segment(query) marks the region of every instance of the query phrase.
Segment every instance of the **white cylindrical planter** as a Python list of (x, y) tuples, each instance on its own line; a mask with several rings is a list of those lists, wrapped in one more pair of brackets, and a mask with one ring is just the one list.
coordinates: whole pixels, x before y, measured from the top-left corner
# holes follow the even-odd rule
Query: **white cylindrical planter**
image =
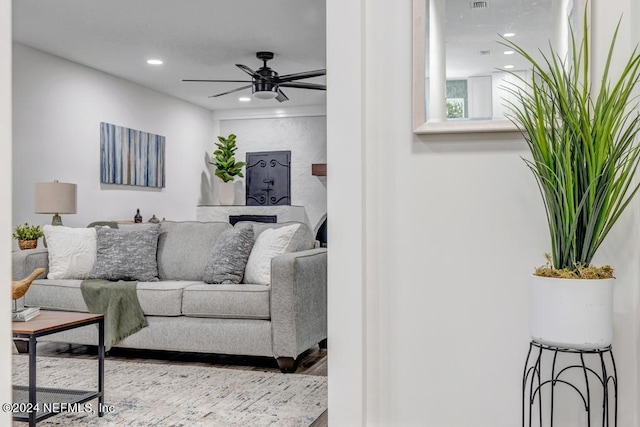
[(611, 344), (613, 336), (613, 289), (614, 279), (567, 279), (540, 277), (533, 275), (531, 279), (530, 286), (530, 330), (531, 338), (538, 343), (559, 347), (581, 349), (594, 349), (607, 347)]
[(220, 205), (233, 205), (235, 200), (235, 186), (233, 181), (228, 182), (220, 182), (218, 189), (219, 193), (218, 197)]

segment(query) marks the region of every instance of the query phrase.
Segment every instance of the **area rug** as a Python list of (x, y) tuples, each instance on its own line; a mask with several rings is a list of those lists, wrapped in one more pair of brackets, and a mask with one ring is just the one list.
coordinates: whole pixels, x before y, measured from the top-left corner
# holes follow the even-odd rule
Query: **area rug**
[[(238, 426), (308, 426), (327, 409), (327, 377), (229, 369), (161, 363), (145, 363), (130, 361), (105, 360), (105, 403), (112, 406), (112, 410), (101, 418), (97, 416), (97, 398), (90, 402), (94, 412), (64, 412), (38, 423), (38, 426), (215, 426), (233, 427)], [(93, 359), (50, 357), (37, 357), (37, 386), (92, 390), (97, 388), (97, 360)], [(13, 355), (13, 384), (26, 385), (28, 380), (28, 355)], [(21, 422), (14, 422), (14, 426), (26, 426)]]

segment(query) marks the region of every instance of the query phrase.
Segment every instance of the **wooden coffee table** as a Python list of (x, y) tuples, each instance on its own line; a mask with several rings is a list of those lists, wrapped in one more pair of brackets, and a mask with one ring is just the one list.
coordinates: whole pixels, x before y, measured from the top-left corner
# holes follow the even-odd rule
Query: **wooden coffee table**
[[(23, 421), (28, 421), (30, 427), (35, 426), (36, 422), (50, 417), (60, 412), (81, 404), (98, 397), (98, 414), (101, 418), (104, 414), (104, 316), (100, 314), (94, 314), (57, 311), (42, 311), (39, 315), (31, 320), (24, 322), (12, 322), (12, 331), (14, 340), (28, 340), (29, 346), (29, 386), (13, 386), (13, 398), (14, 420)], [(73, 390), (36, 387), (36, 344), (39, 337), (97, 323), (98, 325), (98, 391)]]

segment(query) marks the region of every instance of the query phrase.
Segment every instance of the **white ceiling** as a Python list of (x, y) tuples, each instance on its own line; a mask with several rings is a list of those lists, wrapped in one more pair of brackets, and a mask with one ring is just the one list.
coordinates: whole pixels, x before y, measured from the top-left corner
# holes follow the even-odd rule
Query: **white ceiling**
[(536, 52), (538, 48), (545, 48), (554, 34), (553, 7), (559, 8), (561, 3), (574, 3), (568, 0), (486, 0), (486, 7), (473, 9), (471, 0), (447, 0), (445, 8), (446, 22), (445, 30), (446, 32), (447, 78), (465, 78), (471, 76), (489, 75), (507, 65), (512, 65), (514, 71), (531, 68), (528, 62), (517, 55), (504, 55), (505, 47), (499, 44), (499, 35), (509, 32), (516, 33), (512, 40), (530, 52)]
[[(237, 100), (241, 96), (250, 96), (250, 89), (216, 98), (207, 97), (245, 85), (247, 83), (204, 83), (182, 82), (181, 79), (216, 79), (249, 80), (249, 76), (236, 67), (237, 62), (255, 70), (263, 64), (254, 56), (257, 51), (273, 51), (276, 57), (268, 64), (281, 75), (326, 68), (326, 35), (325, 0), (36, 0), (13, 0), (13, 40), (32, 47), (140, 84), (212, 110), (313, 105), (326, 104), (326, 92), (289, 88), (284, 91), (291, 100), (282, 102), (252, 98), (247, 104)], [(498, 35), (508, 30), (516, 32), (515, 41), (531, 51), (546, 45), (553, 32), (552, 4), (573, 4), (572, 0), (487, 0), (487, 8), (471, 9), (471, 0), (446, 0), (447, 78), (462, 78), (475, 75), (486, 75), (510, 63), (518, 70), (527, 66), (516, 54), (507, 57), (503, 54), (504, 48), (497, 43)], [(161, 58), (165, 63), (159, 67), (146, 64), (148, 58)], [(322, 77), (303, 80), (312, 83), (325, 83), (326, 79)], [(480, 51), (491, 51), (490, 55), (480, 55)]]
[[(291, 100), (284, 102), (254, 99), (246, 104), (237, 100), (241, 95), (250, 96), (250, 89), (216, 98), (208, 97), (246, 84), (243, 83), (186, 83), (180, 79), (217, 79), (250, 80), (249, 76), (233, 64), (241, 63), (255, 70), (263, 64), (254, 56), (257, 51), (273, 51), (276, 57), (268, 65), (282, 75), (326, 68), (325, 0), (91, 0), (13, 0), (13, 35), (15, 41), (98, 70), (126, 79), (212, 110), (244, 108), (261, 108), (326, 104), (326, 92), (289, 88), (284, 91)], [(151, 66), (145, 63), (148, 58), (161, 58), (165, 65)], [(325, 83), (325, 77), (301, 80), (312, 83)]]

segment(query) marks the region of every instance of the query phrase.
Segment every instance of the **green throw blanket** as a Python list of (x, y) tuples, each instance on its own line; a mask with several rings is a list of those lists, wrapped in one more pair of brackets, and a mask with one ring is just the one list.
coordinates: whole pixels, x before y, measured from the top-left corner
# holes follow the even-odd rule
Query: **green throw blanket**
[(140, 330), (148, 325), (138, 300), (136, 291), (137, 281), (120, 281), (116, 282), (97, 279), (91, 279), (82, 281), (80, 288), (90, 313), (105, 314), (105, 350), (109, 351), (113, 345)]

